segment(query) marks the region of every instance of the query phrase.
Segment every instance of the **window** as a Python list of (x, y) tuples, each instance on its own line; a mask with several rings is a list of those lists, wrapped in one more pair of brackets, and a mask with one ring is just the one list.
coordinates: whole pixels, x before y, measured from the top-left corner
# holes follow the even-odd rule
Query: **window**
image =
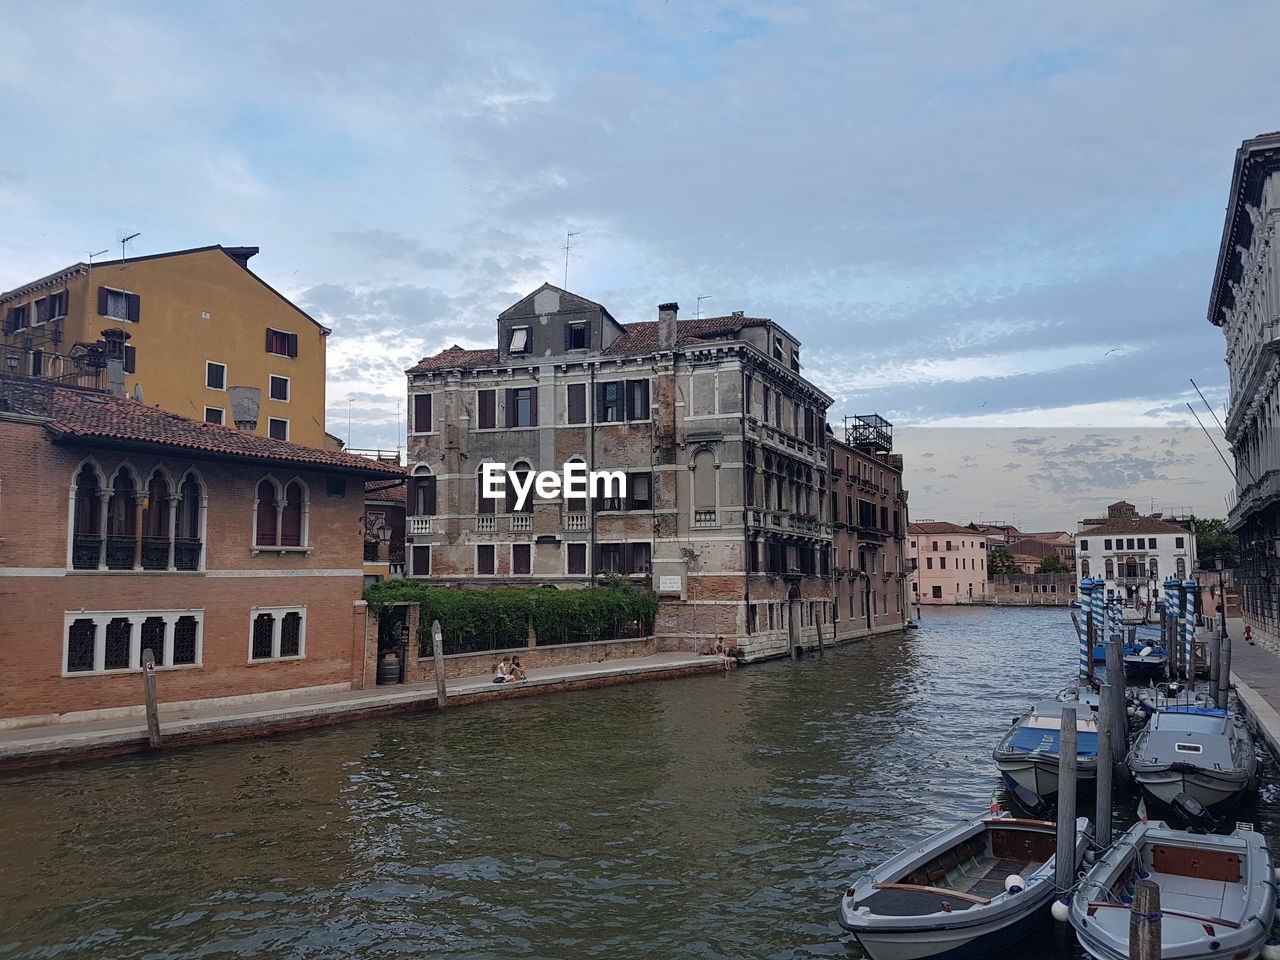
[(1185, 579), (1186, 575), (1186, 561), (1183, 557), (1176, 558), (1176, 575), (1179, 580)]
[(509, 341), (509, 353), (515, 354), (530, 353), (531, 347), (530, 328), (526, 326), (513, 327)]
[(227, 366), (222, 363), (211, 361), (206, 361), (206, 388), (222, 391), (226, 389), (226, 380)]
[(933, 557), (926, 557), (926, 569), (933, 569)]
[(537, 425), (536, 408), (537, 387), (507, 389), (506, 422), (507, 427), (529, 427)]
[(281, 552), (291, 549), (307, 549), (309, 505), (307, 488), (297, 479), (283, 485), (273, 478), (265, 478), (258, 483), (255, 510), (254, 549), (275, 549)]
[(772, 350), (774, 359), (780, 362), (783, 360), (783, 347), (781, 339), (775, 336), (773, 339), (773, 343)]
[(99, 287), (99, 315), (129, 322), (138, 322), (140, 318), (140, 299), (138, 295), (121, 290), (105, 287)]
[(566, 562), (566, 573), (572, 575), (586, 575), (586, 555), (587, 545), (583, 543), (568, 543), (567, 547)]
[(78, 612), (66, 614), (64, 658), (64, 675), (77, 675), (115, 671), (140, 671), (142, 667), (142, 652), (148, 649), (152, 651), (156, 665), (161, 668), (200, 666), (202, 662), (203, 610), (145, 611)]
[(651, 473), (637, 473), (628, 475), (628, 482), (627, 503), (628, 509), (637, 510), (652, 510)]
[(224, 408), (206, 406), (204, 409), (204, 421), (210, 423), (220, 425), (225, 425), (225, 412)]
[(1147, 539), (1148, 549), (1156, 549), (1156, 538), (1152, 537)]
[(435, 515), (437, 507), (437, 483), (435, 475), (425, 474), (416, 474), (409, 480), (409, 509), (410, 515), (423, 516)]
[(566, 423), (571, 424), (583, 424), (587, 423), (586, 408), (586, 383), (568, 384), (566, 391)]
[(29, 359), (29, 374), (33, 377), (42, 377), (44, 370), (43, 350), (36, 349), (31, 352)]
[(477, 429), (492, 429), (496, 427), (496, 391), (492, 389), (477, 390)]
[(1088, 540), (1083, 540), (1079, 541), (1079, 550), (1083, 552), (1088, 552)]
[(1090, 577), (1090, 567), (1088, 559), (1081, 559), (1081, 577)]
[(430, 567), (431, 549), (430, 545), (413, 545), (410, 556), (412, 565), (410, 575), (416, 577), (425, 577), (430, 575)]
[(137, 369), (136, 360), (136, 348), (129, 345), (125, 345), (124, 350), (123, 367), (123, 371), (128, 374), (135, 374)]
[(620, 543), (597, 543), (596, 552), (596, 572), (611, 572), (624, 575), (649, 573), (651, 555), (651, 546), (648, 542)]
[(285, 441), (289, 440), (289, 420), (280, 418), (268, 417), (268, 435), (273, 439)]
[(1132, 550), (1135, 549), (1134, 538), (1127, 538), (1127, 544), (1126, 549)]
[(251, 614), (249, 662), (268, 660), (299, 659), (305, 656), (305, 607), (299, 608), (253, 608)]
[(488, 515), (496, 513), (497, 498), (488, 498), (484, 496), (484, 490), (485, 486), (482, 473), (478, 473), (476, 479), (476, 502), (477, 506), (476, 510), (477, 514)]
[(285, 402), (290, 401), (291, 385), (290, 378), (276, 375), (269, 375), (269, 397), (274, 400)]
[(1112, 539), (1104, 539), (1104, 550), (1108, 550), (1108, 551), (1112, 549)]
[(942, 599), (942, 589), (940, 585), (934, 585), (931, 589), (931, 597), (934, 599)]
[(431, 433), (433, 428), (433, 394), (415, 394), (413, 398), (412, 421), (412, 433)]
[(1013, 592), (1016, 593), (1020, 593), (1020, 585), (1014, 583), (1013, 588)]
[(267, 353), (285, 357), (296, 358), (298, 354), (298, 338), (296, 334), (270, 328), (266, 329), (265, 349)]
[(597, 383), (597, 421), (602, 423), (613, 422), (621, 422), (625, 415), (625, 401), (623, 391), (623, 382), (619, 381)]
[(939, 557), (939, 569), (945, 570), (947, 566), (947, 557)]
[(477, 575), (493, 575), (495, 572), (495, 546), (491, 544), (483, 544), (476, 547), (476, 571)]
[(565, 349), (569, 350), (590, 348), (590, 325), (586, 323), (573, 323), (565, 326)]
[(529, 475), (533, 472), (531, 467), (527, 462), (519, 461), (512, 467), (511, 472), (514, 476), (514, 482), (506, 483), (506, 492), (505, 513), (533, 513), (533, 502), (537, 492), (529, 487), (529, 492), (525, 498), (521, 511), (516, 511), (516, 503), (518, 499), (517, 486), (523, 488), (525, 484), (529, 482)]
[(512, 544), (512, 573), (518, 575), (528, 575), (531, 571), (531, 559), (532, 545), (527, 543)]
[(28, 305), (24, 304), (19, 306), (9, 308), (6, 315), (5, 326), (5, 333), (11, 333), (24, 329), (29, 326), (29, 312)]
[(1183, 549), (1185, 544), (1185, 537), (1175, 537), (1175, 549)]
[(626, 411), (628, 420), (650, 420), (649, 391), (649, 381), (645, 379), (626, 381)]

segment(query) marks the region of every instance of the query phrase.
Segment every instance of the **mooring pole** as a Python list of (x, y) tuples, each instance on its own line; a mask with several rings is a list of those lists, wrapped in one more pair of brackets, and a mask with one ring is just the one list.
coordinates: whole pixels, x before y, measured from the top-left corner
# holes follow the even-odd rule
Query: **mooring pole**
[(148, 648), (142, 651), (142, 659), (145, 702), (145, 708), (150, 746), (157, 749), (160, 745), (160, 734), (155, 673), (155, 658), (152, 650)]
[(1161, 960), (1162, 929), (1159, 886), (1149, 878), (1136, 880), (1130, 916), (1129, 939), (1129, 960)]
[(1232, 648), (1232, 639), (1225, 633), (1220, 639), (1221, 666), (1218, 672), (1215, 694), (1215, 705), (1220, 709), (1226, 709), (1229, 695)]
[(433, 620), (431, 627), (433, 647), (433, 658), (437, 697), (437, 708), (442, 711), (446, 708), (447, 700), (442, 631), (438, 620)]
[(1112, 720), (1114, 709), (1113, 687), (1110, 682), (1101, 684), (1098, 721), (1098, 742), (1096, 788), (1096, 841), (1099, 848), (1104, 850), (1110, 847), (1112, 840), (1112, 791), (1114, 752), (1114, 732)]
[(1062, 710), (1060, 727), (1059, 756), (1057, 840), (1055, 867), (1056, 881), (1059, 889), (1068, 890), (1075, 882), (1076, 863), (1075, 858), (1075, 838), (1077, 763), (1077, 711), (1075, 705), (1065, 705)]
[(1113, 641), (1108, 643), (1105, 651), (1108, 682), (1111, 686), (1112, 703), (1111, 720), (1113, 754), (1117, 763), (1123, 762), (1128, 749), (1128, 728), (1126, 706), (1126, 687), (1122, 651), (1120, 643)]

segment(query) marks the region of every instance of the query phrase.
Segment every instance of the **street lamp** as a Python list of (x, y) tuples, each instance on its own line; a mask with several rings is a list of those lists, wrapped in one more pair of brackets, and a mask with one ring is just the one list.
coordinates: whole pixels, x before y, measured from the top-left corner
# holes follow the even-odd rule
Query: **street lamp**
[(9, 354), (6, 358), (6, 363), (10, 373), (13, 373), (17, 368), (19, 361), (19, 357), (14, 354)]

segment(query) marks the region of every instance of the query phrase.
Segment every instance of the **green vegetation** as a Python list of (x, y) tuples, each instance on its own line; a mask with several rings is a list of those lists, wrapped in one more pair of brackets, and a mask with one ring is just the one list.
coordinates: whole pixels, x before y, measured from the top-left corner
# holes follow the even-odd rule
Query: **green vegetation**
[(1221, 558), (1225, 567), (1234, 567), (1237, 561), (1238, 541), (1237, 536), (1227, 531), (1225, 521), (1217, 518), (1195, 518), (1194, 527), (1199, 564), (1201, 568), (1213, 568), (1215, 560)]
[(989, 550), (987, 563), (988, 573), (992, 575), (1005, 574), (1016, 574), (1022, 572), (1004, 545), (998, 545)]
[(1054, 574), (1073, 573), (1073, 569), (1062, 558), (1056, 554), (1051, 554), (1042, 560), (1037, 569), (1037, 573), (1044, 574)]
[(434, 619), (441, 623), (445, 655), (526, 646), (530, 625), (535, 630), (538, 646), (644, 636), (651, 633), (658, 606), (656, 594), (640, 591), (616, 576), (604, 586), (571, 590), (540, 588), (505, 588), (478, 590), (441, 589), (410, 580), (386, 581), (368, 586), (363, 592), (371, 613), (380, 618), (396, 603), (417, 603), (420, 610), (418, 637), (422, 656), (433, 654), (430, 626)]

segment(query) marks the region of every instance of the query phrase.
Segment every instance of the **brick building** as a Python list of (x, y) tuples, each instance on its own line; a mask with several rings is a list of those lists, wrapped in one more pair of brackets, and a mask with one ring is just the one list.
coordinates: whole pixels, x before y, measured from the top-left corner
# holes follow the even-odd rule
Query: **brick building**
[(949, 522), (923, 521), (909, 525), (909, 547), (911, 562), (912, 601), (925, 604), (958, 604), (989, 601), (987, 566), (987, 536), (970, 528)]
[[(620, 324), (605, 307), (546, 283), (498, 316), (496, 349), (443, 351), (409, 369), (408, 575), (459, 588), (504, 585), (582, 587), (609, 571), (656, 589), (661, 599), (656, 631), (676, 647), (704, 647), (719, 637), (734, 638), (748, 659), (777, 655), (800, 643), (816, 642), (818, 626), (829, 623), (831, 526), (827, 518), (826, 395), (801, 375), (800, 342), (774, 321), (742, 315), (679, 321), (676, 304), (663, 304), (655, 321)], [(582, 469), (625, 472), (627, 493), (568, 499), (539, 493), (520, 506), (511, 486), (497, 499), (481, 495), (482, 465), (501, 462), (523, 480), (530, 472), (557, 471), (572, 461)]]
[(829, 465), (833, 535), (832, 615), (837, 639), (850, 639), (883, 629), (901, 628), (908, 618), (907, 587), (908, 558), (905, 549), (907, 529), (907, 492), (902, 488), (902, 455), (892, 453), (892, 425), (877, 415), (847, 418), (840, 437), (832, 436), (829, 441)]
[(7, 679), (0, 701), (0, 725), (140, 712), (140, 652), (152, 648), (158, 663), (158, 694), (163, 704), (247, 696), (269, 701), (291, 690), (361, 686), (364, 666), (364, 619), (361, 607), (361, 525), (365, 481), (402, 474), (361, 457), (311, 448), (189, 419), (120, 397), (0, 375), (0, 670)]

